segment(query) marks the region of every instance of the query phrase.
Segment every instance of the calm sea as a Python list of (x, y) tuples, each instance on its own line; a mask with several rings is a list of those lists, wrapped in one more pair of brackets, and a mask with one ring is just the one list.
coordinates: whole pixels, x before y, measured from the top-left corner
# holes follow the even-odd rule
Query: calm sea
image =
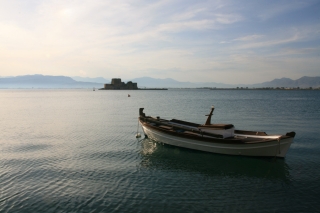
[[(294, 91), (210, 90), (192, 89), (160, 91), (95, 91), (82, 89), (76, 90), (49, 90), (32, 89), (28, 90), (0, 90), (0, 212), (171, 212), (320, 212), (320, 91)], [(204, 123), (212, 105), (216, 106), (212, 122), (219, 123), (233, 123), (237, 129), (263, 131), (270, 133), (282, 133), (296, 131), (296, 138), (284, 159), (229, 156), (196, 151), (159, 144), (144, 138), (137, 140), (135, 136), (137, 130), (141, 132), (137, 119), (139, 107), (144, 107), (147, 115), (181, 119), (199, 123)]]

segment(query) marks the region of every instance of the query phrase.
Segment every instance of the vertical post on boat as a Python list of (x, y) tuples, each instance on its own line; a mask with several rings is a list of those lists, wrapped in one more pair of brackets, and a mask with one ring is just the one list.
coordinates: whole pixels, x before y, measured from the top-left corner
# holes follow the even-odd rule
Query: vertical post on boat
[(205, 116), (209, 116), (208, 117), (206, 121), (205, 125), (211, 125), (211, 118), (213, 114), (214, 108), (214, 106), (212, 105), (210, 113), (207, 115)]

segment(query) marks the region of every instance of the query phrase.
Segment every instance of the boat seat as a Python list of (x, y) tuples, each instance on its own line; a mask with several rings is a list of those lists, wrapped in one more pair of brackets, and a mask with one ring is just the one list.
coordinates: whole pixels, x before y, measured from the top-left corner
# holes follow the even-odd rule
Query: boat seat
[(159, 125), (158, 127), (168, 130), (172, 130), (173, 128), (172, 127), (163, 125)]
[(199, 127), (205, 128), (209, 128), (222, 129), (230, 129), (234, 127), (234, 125), (232, 124), (212, 124), (208, 125), (200, 125)]
[(201, 125), (199, 124), (189, 122), (176, 119), (172, 119), (172, 120), (169, 121), (171, 122), (184, 125), (189, 126), (195, 127), (199, 127)]
[(235, 134), (251, 135), (268, 136), (267, 135), (265, 132), (259, 132), (251, 131), (239, 130), (235, 130)]

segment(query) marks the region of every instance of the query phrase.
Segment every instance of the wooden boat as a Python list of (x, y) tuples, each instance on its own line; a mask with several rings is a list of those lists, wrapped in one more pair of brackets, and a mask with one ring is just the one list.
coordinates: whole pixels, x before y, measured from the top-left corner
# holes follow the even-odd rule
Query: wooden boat
[(233, 124), (211, 124), (211, 119), (214, 109), (213, 105), (204, 125), (175, 119), (168, 120), (157, 117), (146, 116), (144, 112), (143, 113), (144, 108), (139, 108), (139, 121), (143, 129), (145, 136), (151, 139), (165, 144), (192, 149), (215, 153), (234, 155), (254, 156), (277, 157), (285, 157), (286, 154), (295, 136), (295, 132), (289, 132), (284, 135), (269, 135), (264, 132), (236, 130)]

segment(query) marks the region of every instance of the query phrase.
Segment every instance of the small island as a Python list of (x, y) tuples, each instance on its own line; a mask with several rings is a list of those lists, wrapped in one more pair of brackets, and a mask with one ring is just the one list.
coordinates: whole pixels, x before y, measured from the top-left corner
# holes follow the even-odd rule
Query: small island
[(104, 87), (99, 89), (100, 90), (168, 90), (165, 88), (146, 88), (142, 89), (138, 88), (138, 87), (137, 83), (133, 83), (132, 81), (128, 81), (127, 83), (121, 81), (121, 78), (113, 78), (111, 82), (111, 84), (104, 84)]
[(134, 83), (130, 81), (126, 83), (122, 82), (120, 78), (113, 78), (111, 82), (111, 84), (104, 84), (104, 88), (99, 89), (102, 90), (138, 90), (137, 83)]

